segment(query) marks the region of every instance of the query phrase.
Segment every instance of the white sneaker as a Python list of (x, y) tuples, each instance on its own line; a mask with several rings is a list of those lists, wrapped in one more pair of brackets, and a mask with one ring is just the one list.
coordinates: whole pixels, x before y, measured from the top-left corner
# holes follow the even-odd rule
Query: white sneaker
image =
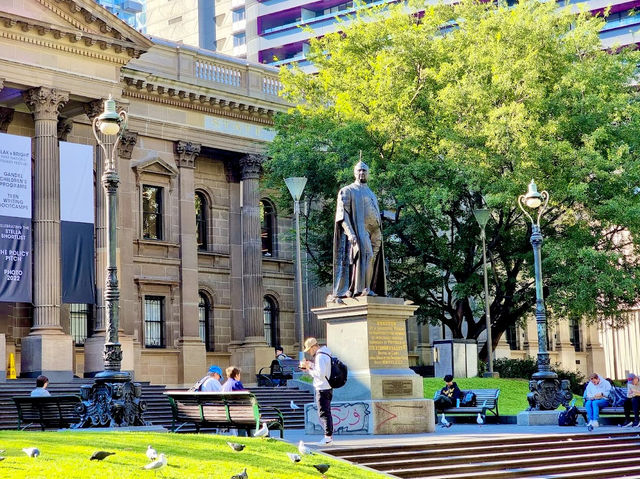
[(599, 427), (599, 424), (597, 420), (594, 420), (591, 425), (595, 428)]
[(328, 446), (333, 444), (333, 440), (332, 437), (325, 436), (320, 442), (319, 440), (319, 445), (321, 445)]
[(638, 424), (637, 424), (633, 427), (639, 427), (640, 429), (640, 422), (639, 420)]
[(593, 420), (589, 420), (586, 425), (588, 427), (592, 426)]
[(633, 427), (633, 422), (629, 422), (625, 424), (621, 427)]

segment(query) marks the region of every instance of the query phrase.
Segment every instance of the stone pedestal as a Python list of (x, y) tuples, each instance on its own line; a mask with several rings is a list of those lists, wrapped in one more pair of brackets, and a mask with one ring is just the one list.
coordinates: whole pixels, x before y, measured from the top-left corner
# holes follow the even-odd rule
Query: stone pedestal
[(517, 416), (517, 424), (520, 426), (541, 426), (558, 425), (558, 417), (561, 411), (557, 410), (550, 411), (522, 411)]
[[(327, 326), (327, 344), (332, 353), (340, 358), (349, 368), (348, 381), (344, 387), (334, 390), (332, 405), (335, 434), (391, 434), (432, 432), (435, 426), (432, 400), (424, 399), (422, 377), (409, 369), (405, 322), (418, 307), (405, 302), (402, 298), (359, 297), (344, 299), (344, 304), (330, 303), (324, 308), (312, 309), (318, 318), (325, 321)], [(317, 421), (317, 412), (314, 405), (307, 405), (305, 410), (308, 432), (320, 431)], [(355, 418), (360, 418), (356, 425)]]
[[(105, 338), (104, 331), (96, 333), (85, 340), (84, 351), (84, 378), (94, 377), (104, 370), (104, 358), (103, 360)], [(119, 332), (119, 341), (121, 345), (122, 356), (121, 371), (130, 372), (133, 378), (135, 361), (133, 342), (133, 337)]]
[(210, 365), (206, 365), (206, 354), (205, 345), (199, 337), (184, 337), (179, 339), (177, 344), (179, 352), (178, 382), (189, 386), (203, 376), (203, 371), (206, 371)]
[(48, 377), (51, 383), (72, 381), (73, 375), (73, 338), (69, 335), (64, 334), (60, 332), (53, 332), (49, 334), (32, 334), (22, 339), (21, 360), (21, 377), (25, 377), (34, 378), (42, 374)]
[(256, 374), (262, 367), (269, 366), (274, 358), (274, 351), (272, 347), (266, 345), (263, 337), (261, 341), (257, 338), (252, 342), (248, 337), (246, 342), (238, 346), (230, 346), (229, 351), (231, 354), (231, 365), (235, 366), (240, 368), (242, 376), (241, 380), (245, 386), (256, 385)]

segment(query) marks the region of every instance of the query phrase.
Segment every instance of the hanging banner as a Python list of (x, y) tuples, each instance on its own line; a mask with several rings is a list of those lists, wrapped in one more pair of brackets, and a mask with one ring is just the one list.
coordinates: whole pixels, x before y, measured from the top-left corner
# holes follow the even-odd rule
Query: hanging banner
[(0, 133), (0, 272), (0, 302), (32, 302), (32, 234), (31, 219), (32, 215), (31, 192), (31, 138)]
[(93, 146), (64, 142), (60, 142), (60, 206), (61, 228), (62, 286), (62, 303), (82, 303), (91, 304), (95, 303), (94, 217), (94, 183), (93, 160), (94, 153)]

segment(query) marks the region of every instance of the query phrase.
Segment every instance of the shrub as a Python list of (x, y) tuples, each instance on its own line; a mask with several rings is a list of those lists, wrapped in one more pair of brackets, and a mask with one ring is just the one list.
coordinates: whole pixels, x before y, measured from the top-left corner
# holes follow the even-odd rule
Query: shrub
[(515, 359), (501, 358), (494, 360), (494, 371), (499, 373), (501, 378), (513, 378), (530, 379), (533, 373), (537, 371), (536, 361), (530, 357), (522, 359)]
[(488, 370), (487, 363), (479, 359), (478, 360), (477, 364), (478, 372), (477, 376), (479, 377), (483, 377), (484, 373)]

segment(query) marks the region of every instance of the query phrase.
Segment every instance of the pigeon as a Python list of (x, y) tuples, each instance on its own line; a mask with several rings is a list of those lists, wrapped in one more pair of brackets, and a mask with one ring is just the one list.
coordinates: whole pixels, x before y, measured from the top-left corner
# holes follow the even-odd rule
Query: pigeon
[(448, 421), (447, 420), (443, 412), (441, 418), (440, 423), (441, 427), (445, 427), (446, 428), (451, 427), (452, 424)]
[(21, 449), (30, 457), (34, 457), (33, 458), (40, 456), (40, 452), (38, 448), (34, 447), (29, 447), (31, 448), (25, 448)]
[(146, 455), (150, 461), (155, 461), (157, 458), (158, 460), (158, 454), (156, 450), (150, 445), (149, 444), (146, 453)]
[(295, 404), (293, 400), (291, 400), (290, 403), (290, 408), (294, 410), (301, 408), (299, 406)]
[(233, 450), (238, 452), (242, 451), (245, 447), (245, 446), (246, 445), (232, 442), (227, 442), (227, 443)]
[(263, 423), (261, 428), (254, 433), (254, 437), (264, 437), (269, 435), (269, 431), (266, 423)]
[(243, 472), (232, 476), (231, 479), (248, 479), (247, 469), (245, 467), (243, 471)]
[(325, 477), (324, 475), (328, 470), (330, 467), (330, 465), (328, 464), (314, 464), (313, 467), (315, 468)]
[(300, 440), (298, 446), (298, 450), (301, 455), (313, 455), (313, 451), (308, 447), (304, 444), (303, 440)]
[(479, 414), (478, 412), (477, 418), (476, 420), (477, 424), (481, 425), (484, 424), (484, 419), (480, 412)]
[(143, 469), (150, 470), (158, 470), (166, 466), (167, 464), (167, 460), (164, 454), (165, 453), (161, 453), (158, 458), (158, 459), (144, 466), (143, 465)]
[(107, 457), (115, 454), (114, 452), (100, 451), (95, 451), (90, 458), (90, 460), (96, 460), (101, 461)]
[(1, 461), (5, 460), (5, 457), (0, 456), (0, 461)]
[(287, 455), (292, 462), (296, 463), (301, 461), (301, 456), (298, 454), (287, 452)]

